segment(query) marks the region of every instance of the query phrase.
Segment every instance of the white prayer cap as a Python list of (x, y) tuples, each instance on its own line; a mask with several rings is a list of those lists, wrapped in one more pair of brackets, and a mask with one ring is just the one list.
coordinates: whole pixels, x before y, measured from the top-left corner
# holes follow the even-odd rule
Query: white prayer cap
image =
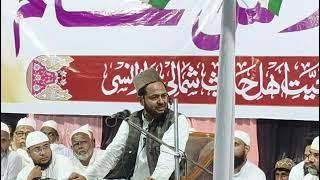
[(10, 130), (7, 124), (6, 124), (2, 122), (1, 123), (1, 131), (4, 131), (10, 134)]
[(84, 133), (88, 135), (91, 140), (92, 136), (92, 130), (90, 126), (88, 125), (90, 124), (85, 124), (87, 125), (81, 126), (81, 127), (77, 129), (72, 132), (71, 137), (72, 139), (73, 135), (75, 135), (77, 133)]
[(93, 132), (93, 131), (90, 125), (88, 124), (85, 125), (80, 127), (81, 129), (85, 129), (91, 132), (92, 134)]
[(314, 138), (310, 147), (310, 149), (314, 150), (315, 151), (319, 151), (319, 136), (315, 137), (317, 138)]
[(36, 121), (30, 118), (26, 117), (22, 118), (18, 121), (18, 122), (16, 127), (24, 125), (25, 126), (29, 126), (33, 127), (34, 131), (36, 128)]
[(31, 132), (27, 135), (26, 142), (26, 148), (28, 148), (35, 145), (48, 141), (49, 141), (48, 137), (43, 132), (39, 131), (33, 131), (35, 132)]
[(246, 145), (250, 146), (250, 137), (246, 132), (238, 130), (237, 129), (234, 133), (234, 135), (237, 139), (238, 138), (243, 141)]
[(42, 125), (41, 128), (44, 127), (49, 127), (55, 129), (58, 133), (58, 124), (53, 120), (47, 120), (49, 121), (45, 121)]

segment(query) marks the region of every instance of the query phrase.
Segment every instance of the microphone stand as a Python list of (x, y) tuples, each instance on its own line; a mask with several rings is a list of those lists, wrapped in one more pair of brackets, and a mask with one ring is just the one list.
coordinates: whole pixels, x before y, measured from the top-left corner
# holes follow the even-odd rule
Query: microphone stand
[[(179, 159), (182, 158), (183, 158), (195, 165), (206, 172), (211, 175), (213, 175), (213, 173), (193, 160), (187, 157), (185, 152), (179, 149), (178, 144), (178, 116), (177, 103), (177, 99), (174, 99), (174, 113), (175, 117), (174, 132), (175, 143), (175, 147), (172, 146), (163, 141), (146, 130), (137, 125), (130, 121), (131, 120), (126, 119), (126, 122), (131, 126), (140, 132), (147, 137), (148, 137), (161, 144), (167, 147), (173, 151), (175, 153), (171, 153), (175, 156), (175, 179), (178, 180), (180, 179), (180, 166)], [(179, 153), (182, 152), (182, 155)]]
[[(177, 154), (179, 154), (179, 144), (178, 127), (178, 102), (177, 98), (174, 98), (174, 103), (173, 101), (174, 107), (174, 119), (175, 117), (174, 125), (174, 136), (175, 152)], [(180, 164), (179, 162), (180, 156), (175, 156), (175, 180), (180, 180)]]

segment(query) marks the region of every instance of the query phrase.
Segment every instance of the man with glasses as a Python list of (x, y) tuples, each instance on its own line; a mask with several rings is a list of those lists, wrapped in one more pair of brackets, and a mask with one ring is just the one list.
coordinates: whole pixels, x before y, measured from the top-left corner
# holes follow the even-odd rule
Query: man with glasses
[(32, 160), (33, 163), (29, 164), (29, 165), (22, 169), (18, 175), (17, 180), (25, 180), (44, 179), (67, 180), (68, 178), (74, 170), (71, 161), (64, 156), (54, 154), (51, 150), (49, 140), (47, 136), (43, 133), (39, 131), (35, 131), (30, 133), (27, 137), (26, 141), (26, 145), (27, 151)]
[(35, 131), (36, 127), (36, 123), (33, 119), (26, 117), (22, 118), (18, 121), (16, 128), (14, 132), (13, 137), (12, 149), (16, 151), (22, 159), (23, 161), (23, 167), (24, 167), (30, 163), (32, 163), (32, 160), (28, 155), (25, 148), (26, 144), (26, 138), (29, 133)]
[(12, 151), (9, 149), (10, 141), (10, 131), (8, 126), (7, 125), (7, 124), (1, 122), (1, 179), (8, 180), (16, 180), (17, 176), (19, 172), (22, 168), (22, 160), (20, 156), (14, 151)]
[[(117, 133), (114, 139), (107, 147), (103, 155), (82, 173), (88, 179), (97, 176), (101, 178), (108, 174), (108, 178), (112, 179), (117, 178), (121, 178), (135, 180), (158, 179), (165, 180), (170, 178), (175, 168), (174, 152), (170, 149), (147, 137), (127, 123), (129, 121), (146, 130), (169, 145), (174, 146), (174, 112), (168, 108), (169, 98), (166, 86), (158, 74), (154, 69), (149, 69), (142, 72), (135, 77), (133, 83), (138, 95), (138, 100), (144, 109), (133, 113), (121, 124)], [(178, 118), (179, 124), (179, 148), (184, 151), (188, 137), (188, 124), (185, 116), (180, 114)], [(72, 178), (78, 177), (74, 173)], [(146, 142), (144, 144), (144, 138), (146, 138)]]
[(305, 180), (319, 180), (319, 136), (317, 136), (313, 141), (310, 147), (310, 151), (309, 149), (310, 155), (309, 153), (308, 157), (307, 157), (310, 164), (308, 170), (308, 174), (302, 179)]
[(304, 160), (293, 167), (290, 172), (289, 176), (289, 180), (302, 180), (304, 176), (308, 174), (308, 169), (310, 165), (310, 163), (308, 157), (310, 153), (310, 147), (314, 138), (318, 135), (319, 132), (311, 132), (307, 134), (307, 135), (304, 139)]
[(72, 150), (68, 148), (62, 144), (59, 143), (59, 137), (58, 128), (58, 124), (53, 120), (47, 120), (49, 121), (45, 121), (42, 125), (40, 131), (47, 135), (49, 140), (52, 151), (57, 154), (63, 155), (69, 158), (71, 158), (73, 155)]

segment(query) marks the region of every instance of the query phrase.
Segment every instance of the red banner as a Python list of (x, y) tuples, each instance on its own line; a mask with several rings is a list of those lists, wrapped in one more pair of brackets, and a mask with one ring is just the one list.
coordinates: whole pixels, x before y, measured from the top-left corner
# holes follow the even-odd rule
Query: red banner
[[(85, 101), (126, 102), (136, 102), (136, 94), (133, 84), (133, 80), (136, 74), (148, 68), (155, 68), (166, 83), (169, 94), (173, 97), (178, 97), (181, 103), (211, 104), (216, 102), (217, 93), (218, 71), (218, 57), (214, 56), (39, 56), (33, 60), (28, 69), (28, 86), (31, 93), (39, 99), (46, 100)], [(285, 106), (319, 106), (319, 56), (303, 57), (261, 57), (242, 56), (236, 58), (236, 104), (242, 105)]]

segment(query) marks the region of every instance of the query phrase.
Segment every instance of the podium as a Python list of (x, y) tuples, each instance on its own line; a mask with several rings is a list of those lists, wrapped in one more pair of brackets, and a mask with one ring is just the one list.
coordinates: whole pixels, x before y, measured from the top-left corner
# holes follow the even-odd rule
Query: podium
[[(210, 133), (194, 132), (189, 133), (189, 138), (186, 145), (185, 153), (188, 159), (191, 159), (196, 162), (203, 167), (207, 169), (212, 172), (213, 166), (213, 155), (214, 149), (213, 151), (214, 143), (214, 134)], [(212, 180), (213, 176), (194, 164), (186, 160), (186, 168), (184, 168), (184, 172), (181, 173), (181, 180)]]

